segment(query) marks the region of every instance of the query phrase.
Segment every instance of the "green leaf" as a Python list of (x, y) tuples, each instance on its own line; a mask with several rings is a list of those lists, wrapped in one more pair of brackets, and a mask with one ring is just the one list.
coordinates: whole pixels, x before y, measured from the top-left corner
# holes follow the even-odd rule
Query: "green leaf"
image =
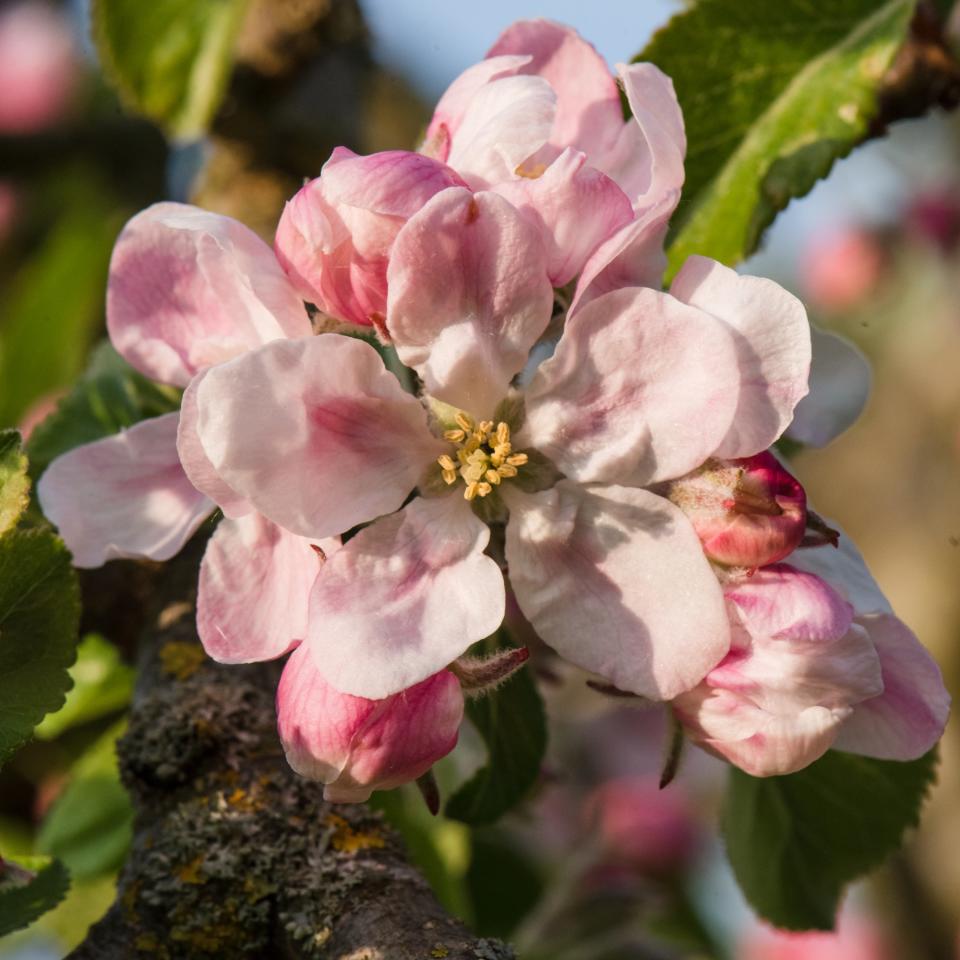
[(723, 825), (728, 855), (738, 881), (749, 902), (764, 919), (786, 929), (832, 929), (840, 896), (846, 884), (877, 866), (899, 846), (904, 830), (917, 824), (922, 803), (935, 776), (936, 750), (915, 761), (904, 763), (878, 760), (834, 751), (794, 775), (757, 779), (733, 768), (725, 802)]
[(105, 73), (131, 108), (156, 121), (175, 138), (190, 139), (204, 134), (225, 93), (233, 61), (234, 43), (248, 0), (93, 0), (92, 12), (93, 36)]
[(684, 196), (674, 220), (669, 256), (672, 275), (690, 254), (702, 254), (733, 265), (755, 250), (764, 229), (791, 199), (806, 194), (838, 158), (845, 156), (866, 134), (884, 75), (905, 38), (915, 5), (915, 0), (782, 0), (776, 4), (762, 0), (702, 0), (671, 20), (636, 59), (654, 62), (672, 78), (684, 114), (688, 143)]
[(486, 697), (468, 701), (467, 714), (484, 739), (488, 752), (488, 764), (481, 769), (450, 798), (444, 812), (447, 817), (473, 825), (492, 823), (514, 806), (526, 795), (538, 778), (547, 742), (546, 720), (542, 701), (530, 671), (522, 668), (501, 687)]
[(29, 503), (30, 480), (27, 475), (27, 459), (23, 452), (19, 433), (13, 430), (0, 431), (0, 537), (14, 527)]
[(0, 766), (27, 739), (44, 715), (60, 707), (71, 681), (67, 670), (75, 659), (79, 613), (79, 588), (69, 553), (61, 541), (46, 529), (10, 532), (0, 540)]
[(65, 208), (32, 258), (18, 267), (15, 279), (4, 293), (0, 313), (0, 425), (15, 425), (31, 403), (71, 384), (82, 369), (89, 345), (103, 319), (103, 293), (111, 249), (122, 220), (111, 198), (91, 183), (80, 180), (63, 192)]
[(26, 926), (59, 903), (65, 896), (70, 884), (69, 874), (63, 864), (48, 857), (22, 857), (17, 864), (0, 861), (0, 938)]
[(36, 729), (34, 734), (40, 739), (54, 739), (68, 729), (105, 716), (126, 707), (132, 698), (135, 670), (122, 661), (116, 647), (98, 634), (89, 634), (81, 640), (77, 652), (77, 660), (69, 672), (74, 684), (67, 694), (63, 707), (55, 713), (48, 714)]
[(87, 879), (111, 871), (122, 863), (131, 844), (133, 812), (129, 798), (119, 779), (116, 756), (116, 741), (126, 728), (126, 721), (121, 721), (99, 738), (77, 762), (72, 769), (70, 782), (54, 803), (39, 832), (37, 846), (41, 851), (59, 856), (78, 880)]
[(54, 412), (36, 428), (27, 445), (32, 476), (38, 476), (54, 458), (77, 446), (111, 435), (142, 420), (179, 410), (180, 390), (153, 383), (134, 370), (116, 352), (105, 340), (93, 350), (88, 368), (79, 382), (59, 404)]

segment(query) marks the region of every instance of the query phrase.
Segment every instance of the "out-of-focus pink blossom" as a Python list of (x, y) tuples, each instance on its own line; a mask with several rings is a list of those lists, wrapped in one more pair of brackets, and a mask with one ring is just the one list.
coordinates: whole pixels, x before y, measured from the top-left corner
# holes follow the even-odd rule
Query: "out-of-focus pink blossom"
[(763, 452), (752, 457), (729, 461), (711, 460), (695, 471), (666, 485), (665, 493), (689, 518), (709, 559), (724, 565), (752, 568), (777, 562), (793, 551), (803, 538), (807, 520), (806, 496), (802, 486), (769, 452)]
[(55, 410), (64, 391), (56, 391), (42, 396), (33, 403), (23, 415), (18, 425), (18, 429), (24, 441), (28, 440), (35, 428), (41, 423)]
[(333, 802), (364, 802), (374, 790), (388, 790), (417, 778), (455, 747), (465, 704), (459, 683), (450, 671), (442, 671), (407, 689), (381, 700), (370, 700), (339, 693), (322, 678), (307, 647), (301, 646), (294, 651), (284, 668), (277, 694), (278, 727), (288, 761), (299, 774), (325, 783), (324, 799)]
[(0, 9), (0, 134), (29, 134), (48, 127), (62, 117), (68, 106), (77, 79), (78, 67), (74, 45), (69, 26), (62, 14), (48, 4), (39, 0), (22, 0)]
[(628, 865), (641, 873), (659, 875), (681, 872), (697, 851), (700, 836), (694, 813), (686, 797), (676, 785), (661, 791), (657, 779), (622, 777), (603, 782), (586, 800), (585, 815), (598, 831), (605, 858)]
[(921, 240), (935, 245), (944, 252), (954, 249), (960, 237), (960, 198), (958, 188), (954, 187), (921, 193), (910, 202), (904, 216), (905, 227), (909, 235)]
[(744, 937), (737, 952), (738, 960), (893, 960), (893, 955), (883, 937), (874, 925), (861, 918), (842, 916), (836, 933), (778, 931), (767, 926), (758, 926)]
[(877, 239), (865, 229), (851, 226), (823, 236), (815, 237), (805, 250), (801, 266), (801, 278), (807, 297), (818, 307), (824, 310), (837, 312), (853, 308), (863, 301), (875, 288), (882, 278), (885, 261), (884, 253)]

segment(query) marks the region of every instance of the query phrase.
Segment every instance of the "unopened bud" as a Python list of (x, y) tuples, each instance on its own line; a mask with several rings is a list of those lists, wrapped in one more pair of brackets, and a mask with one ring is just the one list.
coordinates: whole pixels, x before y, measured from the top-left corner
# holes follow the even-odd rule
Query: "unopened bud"
[(457, 677), (464, 693), (469, 697), (480, 696), (492, 691), (520, 668), (529, 659), (529, 650), (525, 647), (503, 649), (486, 658), (468, 657), (460, 657), (449, 666), (449, 670)]
[(731, 461), (712, 460), (686, 476), (665, 485), (665, 495), (687, 515), (710, 559), (723, 565), (754, 568), (777, 562), (793, 551), (803, 540), (807, 525), (806, 497), (802, 486), (770, 453), (764, 452), (751, 457)]

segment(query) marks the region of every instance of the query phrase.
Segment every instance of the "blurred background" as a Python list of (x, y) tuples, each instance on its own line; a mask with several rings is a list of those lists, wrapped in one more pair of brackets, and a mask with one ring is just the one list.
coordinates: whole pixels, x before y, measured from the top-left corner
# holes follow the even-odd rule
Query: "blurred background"
[[(631, 58), (679, 5), (665, 0), (585, 4), (569, 0), (453, 4), (432, 0), (373, 0), (335, 4), (319, 28), (297, 34), (327, 3), (286, 4), (267, 22), (253, 15), (240, 32), (238, 67), (209, 137), (175, 140), (124, 109), (106, 82), (90, 43), (86, 4), (17, 0), (0, 4), (0, 425), (34, 429), (83, 370), (91, 347), (102, 337), (104, 287), (111, 246), (126, 217), (159, 198), (185, 199), (240, 218), (269, 238), (283, 203), (340, 142), (359, 152), (414, 146), (440, 92), (516, 18), (544, 15), (576, 26), (611, 63)], [(546, 661), (539, 666), (551, 716), (550, 762), (532, 802), (499, 826), (475, 830), (426, 815), (413, 792), (382, 799), (445, 903), (485, 934), (509, 937), (529, 960), (704, 956), (748, 960), (946, 960), (956, 956), (960, 903), (960, 735), (954, 721), (942, 746), (943, 765), (923, 823), (901, 855), (849, 894), (838, 935), (778, 936), (755, 922), (725, 866), (714, 827), (725, 774), (722, 765), (691, 749), (667, 791), (656, 789), (668, 733), (662, 714), (630, 707), (588, 689), (560, 666)], [(937, 656), (955, 698), (960, 692), (960, 131), (956, 117), (938, 114), (900, 124), (837, 164), (827, 180), (781, 215), (745, 271), (775, 278), (804, 299), (814, 323), (848, 337), (868, 357), (873, 369), (872, 391), (863, 418), (828, 448), (800, 451), (793, 464), (818, 512), (843, 521), (901, 616)], [(77, 683), (85, 695), (0, 774), (0, 848), (6, 855), (51, 849), (64, 858), (75, 879), (71, 896), (35, 928), (0, 943), (0, 958), (62, 957), (112, 901), (114, 873), (125, 854), (131, 814), (110, 757), (131, 687), (129, 638), (90, 635), (85, 639)], [(470, 743), (441, 770), (441, 782), (470, 763)]]

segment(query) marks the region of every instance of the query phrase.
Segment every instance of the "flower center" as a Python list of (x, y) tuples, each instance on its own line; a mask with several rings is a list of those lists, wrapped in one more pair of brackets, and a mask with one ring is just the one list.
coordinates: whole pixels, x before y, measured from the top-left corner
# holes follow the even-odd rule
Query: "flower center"
[(456, 445), (455, 456), (441, 455), (437, 461), (441, 468), (443, 479), (448, 486), (456, 483), (458, 474), (465, 484), (464, 498), (469, 501), (479, 497), (484, 498), (505, 479), (515, 477), (520, 467), (528, 462), (527, 453), (512, 453), (509, 425), (505, 422), (481, 421), (475, 424), (466, 414), (458, 413), (455, 419), (458, 427), (444, 432), (444, 438)]

